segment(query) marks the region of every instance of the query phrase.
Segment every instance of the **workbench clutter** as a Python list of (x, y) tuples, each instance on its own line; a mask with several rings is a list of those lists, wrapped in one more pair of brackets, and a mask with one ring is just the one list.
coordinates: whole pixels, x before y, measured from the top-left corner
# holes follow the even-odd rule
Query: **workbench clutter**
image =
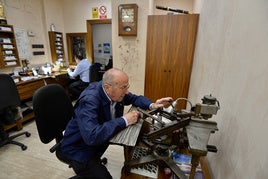
[(66, 72), (66, 66), (62, 63), (64, 62), (58, 61), (54, 62), (56, 63), (46, 63), (36, 68), (32, 68), (32, 70), (34, 74), (43, 75), (49, 76), (53, 74), (53, 72), (59, 72), (63, 71)]
[[(134, 130), (133, 134), (129, 128), (121, 132), (110, 141), (114, 143), (119, 143), (124, 145), (128, 145), (126, 150), (129, 154), (136, 153), (137, 149), (140, 149), (140, 145), (147, 147), (142, 151), (148, 151), (137, 157), (128, 157), (122, 170), (124, 175), (129, 175), (135, 168), (135, 173), (146, 175), (153, 171), (158, 171), (158, 168), (155, 168), (155, 164), (162, 167), (170, 169), (176, 178), (184, 179), (188, 178), (193, 179), (198, 176), (200, 176), (200, 172), (196, 175), (196, 171), (200, 171), (199, 162), (201, 157), (206, 156), (208, 152), (217, 152), (216, 146), (208, 145), (210, 134), (218, 130), (216, 121), (208, 120), (214, 116), (220, 108), (219, 101), (211, 95), (205, 95), (202, 100), (202, 103), (196, 103), (194, 106), (191, 101), (185, 98), (179, 98), (173, 101), (170, 101), (170, 106), (167, 108), (159, 108), (148, 112), (138, 108), (134, 108), (143, 114), (138, 123), (135, 127), (130, 126)], [(184, 171), (180, 168), (181, 163), (177, 161), (179, 153), (187, 153), (191, 156), (190, 161), (190, 170)], [(187, 101), (190, 106), (190, 110), (182, 109), (177, 108), (178, 103), (182, 101)], [(125, 139), (119, 136), (131, 136), (131, 138)], [(125, 140), (134, 140), (134, 142), (132, 143)], [(157, 179), (157, 174), (153, 177)], [(132, 149), (132, 153), (128, 151)]]

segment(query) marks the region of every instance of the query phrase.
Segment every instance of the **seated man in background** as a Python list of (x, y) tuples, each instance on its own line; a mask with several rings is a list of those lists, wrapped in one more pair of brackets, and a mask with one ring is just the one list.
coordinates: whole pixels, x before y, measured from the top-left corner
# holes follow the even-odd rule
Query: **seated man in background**
[(172, 101), (172, 97), (161, 98), (154, 103), (146, 97), (140, 95), (136, 95), (129, 92), (129, 79), (126, 73), (118, 69), (112, 68), (104, 73), (102, 81), (96, 82), (92, 82), (81, 94), (74, 108), (74, 113), (66, 128), (63, 139), (61, 142), (61, 149), (62, 155), (70, 161), (70, 164), (77, 175), (84, 176), (87, 178), (112, 179), (112, 177), (107, 169), (101, 162), (101, 158), (109, 145), (109, 140), (116, 134), (130, 125), (135, 125), (139, 117), (140, 113), (136, 110), (123, 114), (124, 110), (124, 106), (131, 105), (142, 108), (146, 110), (162, 107)]
[[(77, 80), (76, 80), (70, 84), (69, 89), (71, 94), (71, 98), (72, 100), (76, 100), (84, 89), (89, 85), (90, 80), (90, 68), (91, 64), (88, 60), (83, 57), (83, 53), (79, 51), (75, 54), (75, 56), (74, 57), (77, 64), (77, 66), (76, 67), (72, 67), (70, 66), (67, 70), (69, 76), (73, 79), (77, 79)], [(80, 78), (78, 79), (76, 78)]]

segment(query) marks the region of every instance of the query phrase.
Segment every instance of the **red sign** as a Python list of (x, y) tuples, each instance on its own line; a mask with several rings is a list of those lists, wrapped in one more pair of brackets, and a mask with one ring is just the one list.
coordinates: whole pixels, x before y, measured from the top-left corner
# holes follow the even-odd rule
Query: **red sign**
[(105, 15), (107, 11), (107, 10), (105, 6), (101, 6), (99, 9), (99, 11), (101, 15)]

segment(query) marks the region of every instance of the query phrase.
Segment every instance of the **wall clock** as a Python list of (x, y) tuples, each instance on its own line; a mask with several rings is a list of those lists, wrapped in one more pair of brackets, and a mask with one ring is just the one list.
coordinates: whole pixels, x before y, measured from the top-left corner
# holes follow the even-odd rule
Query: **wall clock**
[(138, 13), (138, 8), (137, 4), (122, 4), (118, 6), (118, 32), (119, 36), (135, 36), (137, 35), (137, 31)]

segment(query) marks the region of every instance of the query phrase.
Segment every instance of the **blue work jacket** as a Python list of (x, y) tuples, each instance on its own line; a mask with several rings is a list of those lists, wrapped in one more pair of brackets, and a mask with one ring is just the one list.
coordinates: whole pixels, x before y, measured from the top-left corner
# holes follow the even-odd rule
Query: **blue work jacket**
[(74, 160), (78, 162), (85, 163), (93, 159), (100, 159), (103, 154), (109, 146), (109, 140), (116, 134), (125, 128), (126, 128), (126, 124), (123, 118), (124, 106), (131, 105), (139, 107), (145, 109), (149, 109), (149, 107), (152, 102), (147, 98), (143, 96), (138, 96), (131, 93), (126, 94), (123, 99), (122, 102), (118, 102), (115, 107), (116, 111), (115, 116), (117, 118), (112, 119), (111, 115), (110, 106), (111, 102), (104, 91), (102, 86), (102, 82), (94, 82), (89, 85), (81, 94), (74, 108), (74, 113), (72, 118), (69, 122), (66, 128), (63, 139), (61, 143), (62, 151), (63, 155), (69, 159)]

